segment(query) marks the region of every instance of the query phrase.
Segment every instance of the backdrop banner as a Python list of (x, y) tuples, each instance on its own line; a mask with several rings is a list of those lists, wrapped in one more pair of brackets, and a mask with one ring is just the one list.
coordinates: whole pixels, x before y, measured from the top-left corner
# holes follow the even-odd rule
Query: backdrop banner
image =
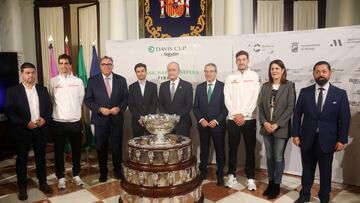
[[(333, 165), (333, 181), (360, 185), (360, 173), (356, 172), (360, 170), (360, 133), (360, 26), (352, 26), (301, 31), (214, 37), (194, 37), (163, 39), (145, 39), (130, 41), (106, 41), (106, 55), (113, 57), (114, 61), (114, 72), (123, 76), (127, 79), (128, 85), (137, 80), (133, 68), (136, 63), (145, 63), (148, 67), (148, 79), (159, 84), (167, 79), (166, 67), (169, 62), (174, 61), (179, 62), (181, 71), (180, 77), (191, 82), (195, 91), (196, 85), (204, 80), (203, 68), (205, 64), (212, 62), (218, 66), (218, 79), (224, 81), (227, 75), (237, 68), (234, 58), (237, 51), (244, 50), (249, 52), (250, 68), (258, 73), (262, 83), (268, 81), (268, 67), (271, 60), (280, 59), (284, 62), (288, 72), (288, 79), (295, 82), (297, 94), (303, 88), (314, 83), (312, 69), (315, 63), (321, 60), (326, 60), (331, 64), (333, 72), (330, 82), (335, 85), (346, 90), (348, 94), (352, 117), (352, 122), (350, 132), (349, 143), (344, 151), (335, 154)], [(285, 172), (293, 174), (300, 175), (302, 170), (300, 152), (299, 148), (289, 142), (286, 149), (286, 163)], [(266, 159), (262, 136), (257, 134), (258, 141), (256, 149), (257, 166), (266, 169)], [(198, 143), (198, 134), (193, 126), (191, 137), (196, 147)], [(242, 144), (239, 151), (239, 164), (244, 165), (244, 150)], [(197, 121), (193, 121), (194, 127)]]

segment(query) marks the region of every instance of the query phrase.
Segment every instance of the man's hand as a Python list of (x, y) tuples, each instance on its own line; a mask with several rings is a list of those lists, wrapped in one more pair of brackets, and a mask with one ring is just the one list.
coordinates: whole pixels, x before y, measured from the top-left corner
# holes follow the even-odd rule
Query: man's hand
[(139, 118), (138, 123), (143, 127), (145, 127), (143, 122), (143, 118), (145, 117), (141, 116), (140, 115), (140, 120)]
[(217, 125), (217, 123), (215, 119), (214, 119), (210, 121), (208, 125), (210, 128), (215, 128)]
[(37, 128), (37, 127), (36, 123), (35, 123), (31, 121), (27, 124), (27, 128), (29, 129), (33, 129)]
[(208, 121), (204, 119), (203, 118), (200, 122), (201, 126), (205, 128), (206, 127), (209, 125)]
[(237, 114), (235, 115), (234, 116), (234, 122), (239, 126), (245, 125), (243, 124), (245, 123), (244, 116), (241, 114)]
[(37, 118), (35, 125), (36, 123), (37, 127), (42, 127), (45, 123), (45, 119), (41, 117), (40, 116), (38, 120)]
[(335, 148), (336, 152), (342, 151), (345, 147), (345, 144), (341, 143), (342, 142), (337, 142)]
[(279, 127), (277, 123), (275, 123), (271, 125), (272, 133), (276, 131)]
[(99, 110), (101, 114), (107, 116), (111, 114), (111, 110), (109, 109), (104, 107), (100, 107), (100, 109)]
[(297, 145), (295, 146), (300, 146), (300, 139), (297, 135), (296, 137), (293, 137), (293, 144)]
[(112, 109), (110, 110), (112, 115), (116, 115), (120, 112), (120, 108), (118, 107), (112, 107), (114, 108), (110, 108)]

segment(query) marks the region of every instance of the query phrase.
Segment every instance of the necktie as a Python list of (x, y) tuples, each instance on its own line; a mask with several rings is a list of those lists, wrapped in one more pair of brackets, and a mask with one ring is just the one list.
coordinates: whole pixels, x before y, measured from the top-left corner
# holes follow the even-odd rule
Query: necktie
[(208, 92), (207, 90), (208, 103), (210, 103), (211, 98), (213, 90), (212, 92), (212, 85), (214, 84), (208, 84)]
[(172, 102), (174, 97), (175, 91), (175, 84), (173, 81), (171, 84), (171, 92), (170, 90), (171, 96), (171, 100)]
[(322, 109), (323, 97), (323, 92), (324, 88), (319, 88), (320, 91), (318, 96), (317, 105), (317, 113), (321, 113)]
[(111, 89), (109, 80), (111, 79), (107, 77), (106, 76), (105, 81), (106, 89), (109, 97), (110, 99), (111, 93)]

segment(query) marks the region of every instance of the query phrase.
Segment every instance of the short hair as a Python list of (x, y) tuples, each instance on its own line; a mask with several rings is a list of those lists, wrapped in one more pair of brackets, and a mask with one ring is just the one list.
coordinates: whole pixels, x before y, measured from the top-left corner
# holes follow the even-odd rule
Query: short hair
[(248, 52), (247, 52), (243, 50), (239, 51), (238, 51), (235, 56), (235, 58), (236, 58), (241, 55), (245, 55), (247, 58), (248, 59), (249, 59), (249, 55)]
[(22, 64), (20, 68), (20, 71), (23, 72), (25, 68), (31, 68), (36, 70), (35, 65), (31, 64), (33, 63), (26, 62)]
[(269, 83), (273, 84), (274, 82), (274, 81), (271, 75), (271, 66), (274, 64), (278, 65), (283, 71), (284, 69), (284, 71), (281, 77), (280, 82), (281, 84), (285, 84), (287, 80), (286, 77), (287, 77), (287, 73), (286, 68), (283, 62), (284, 61), (282, 61), (278, 59), (274, 60), (270, 62), (268, 71)]
[(112, 64), (113, 62), (113, 61), (112, 57), (108, 56), (103, 56), (100, 60), (100, 64), (101, 64), (102, 60), (107, 59), (111, 60)]
[(135, 73), (136, 71), (136, 69), (140, 67), (144, 67), (146, 72), (147, 70), (146, 64), (141, 63), (137, 63), (134, 68)]
[(72, 62), (71, 57), (70, 56), (66, 54), (63, 54), (58, 57), (58, 62), (59, 64), (61, 59), (65, 59), (68, 60), (68, 61), (71, 66)]
[(168, 62), (167, 68), (168, 68), (170, 64), (176, 64), (178, 68), (179, 72), (180, 71), (180, 67), (179, 63), (178, 63), (174, 61), (173, 61), (169, 63)]
[(326, 61), (320, 61), (316, 63), (313, 68), (313, 71), (315, 71), (316, 66), (322, 65), (326, 65), (329, 71), (331, 71), (331, 65)]
[(209, 63), (205, 65), (204, 68), (204, 69), (208, 66), (213, 66), (215, 68), (215, 72), (217, 72), (217, 68), (216, 64), (212, 63)]

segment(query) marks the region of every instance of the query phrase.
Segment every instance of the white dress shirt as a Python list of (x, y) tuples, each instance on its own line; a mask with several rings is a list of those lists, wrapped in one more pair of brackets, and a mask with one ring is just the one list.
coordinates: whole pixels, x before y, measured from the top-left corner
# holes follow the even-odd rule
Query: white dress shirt
[(242, 114), (245, 120), (250, 120), (256, 118), (256, 112), (257, 100), (260, 88), (260, 84), (258, 74), (248, 68), (242, 73), (238, 71), (230, 75), (226, 79), (224, 89), (225, 104), (228, 110), (228, 119), (233, 120), (235, 114)]
[(40, 114), (39, 100), (38, 96), (36, 88), (36, 87), (35, 83), (31, 89), (28, 88), (22, 83), (25, 89), (26, 94), (29, 106), (31, 117), (31, 121), (35, 123), (38, 118), (39, 120)]
[(55, 121), (62, 122), (75, 122), (81, 120), (81, 114), (82, 106), (84, 95), (84, 86), (82, 80), (72, 75), (68, 75), (65, 77), (60, 74), (50, 80), (50, 95), (53, 102), (53, 112), (52, 116)]
[(106, 83), (105, 79), (106, 81), (106, 78), (108, 78), (110, 86), (110, 90), (112, 91), (113, 85), (113, 74), (112, 73), (108, 76), (104, 76), (106, 75), (102, 74), (104, 81), (104, 83)]
[(142, 96), (144, 96), (145, 86), (146, 84), (146, 80), (140, 81), (139, 79), (139, 82), (138, 80), (139, 84)]
[(170, 93), (171, 91), (172, 83), (175, 83), (175, 92), (176, 92), (180, 79), (180, 78), (175, 79), (177, 80), (171, 81), (170, 79), (170, 84), (169, 89), (170, 87)]
[(318, 98), (320, 91), (319, 87), (320, 88), (324, 88), (323, 92), (322, 90), (323, 95), (323, 99), (321, 109), (322, 110), (326, 100), (326, 98), (329, 88), (330, 85), (328, 81), (324, 86), (320, 87), (322, 86), (319, 86), (316, 82), (315, 89), (316, 87), (315, 91), (316, 89), (315, 94), (315, 104), (319, 103), (318, 102)]

